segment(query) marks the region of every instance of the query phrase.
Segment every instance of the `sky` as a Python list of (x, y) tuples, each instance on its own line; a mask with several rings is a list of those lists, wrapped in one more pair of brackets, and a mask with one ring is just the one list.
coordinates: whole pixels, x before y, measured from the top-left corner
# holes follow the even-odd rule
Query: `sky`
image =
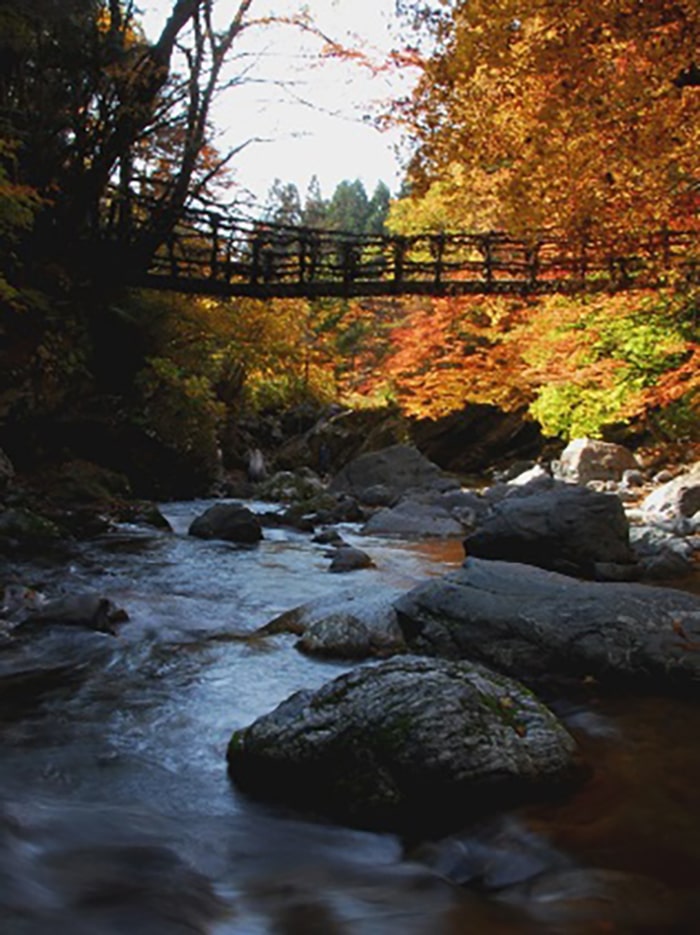
[[(402, 180), (402, 164), (396, 150), (401, 138), (398, 130), (380, 132), (371, 121), (391, 99), (409, 93), (411, 76), (408, 71), (378, 74), (353, 62), (321, 62), (319, 41), (290, 26), (253, 28), (235, 48), (232, 75), (252, 65), (247, 81), (226, 91), (213, 114), (222, 153), (254, 137), (261, 142), (251, 142), (233, 161), (236, 182), (251, 191), (261, 205), (275, 179), (296, 184), (303, 199), (313, 174), (318, 177), (324, 197), (330, 197), (339, 181), (360, 179), (370, 194), (380, 180), (396, 193)], [(308, 6), (317, 25), (330, 37), (353, 47), (362, 46), (377, 61), (401, 44), (393, 0), (314, 0)], [(171, 0), (141, 0), (142, 22), (149, 37), (157, 34), (172, 5)], [(273, 3), (261, 0), (253, 6), (253, 13), (282, 15), (300, 10), (301, 3), (289, 0)], [(221, 10), (236, 8), (229, 0), (219, 0)]]

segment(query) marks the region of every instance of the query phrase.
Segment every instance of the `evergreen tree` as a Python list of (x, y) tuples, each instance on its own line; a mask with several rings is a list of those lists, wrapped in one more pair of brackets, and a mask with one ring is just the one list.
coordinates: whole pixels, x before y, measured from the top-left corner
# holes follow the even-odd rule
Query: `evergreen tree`
[(340, 182), (336, 188), (330, 203), (328, 213), (329, 228), (336, 230), (358, 233), (364, 232), (369, 212), (369, 200), (363, 183), (357, 179), (353, 181), (344, 180)]
[(389, 211), (391, 199), (391, 194), (387, 185), (382, 181), (378, 182), (368, 206), (368, 213), (365, 225), (364, 232), (372, 234), (380, 234), (385, 232), (385, 224)]
[(297, 226), (303, 224), (303, 218), (300, 194), (296, 185), (290, 182), (284, 183), (276, 177), (268, 193), (265, 208), (265, 219), (271, 223), (290, 226)]
[(305, 226), (313, 228), (322, 228), (326, 226), (328, 215), (329, 206), (327, 201), (323, 198), (320, 183), (317, 176), (314, 174), (311, 179), (307, 189), (302, 217), (303, 223)]

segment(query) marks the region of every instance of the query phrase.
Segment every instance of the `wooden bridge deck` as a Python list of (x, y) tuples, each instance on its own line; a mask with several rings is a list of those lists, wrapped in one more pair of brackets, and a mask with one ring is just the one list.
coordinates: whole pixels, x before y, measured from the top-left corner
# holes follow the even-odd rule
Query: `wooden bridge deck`
[(342, 297), (421, 294), (431, 295), (577, 292), (639, 288), (662, 285), (671, 275), (700, 280), (700, 237), (697, 231), (662, 230), (616, 245), (594, 240), (573, 243), (548, 231), (517, 238), (502, 232), (421, 234), (416, 236), (366, 235), (273, 225), (206, 212), (189, 212), (146, 271), (132, 284), (157, 289), (229, 297)]

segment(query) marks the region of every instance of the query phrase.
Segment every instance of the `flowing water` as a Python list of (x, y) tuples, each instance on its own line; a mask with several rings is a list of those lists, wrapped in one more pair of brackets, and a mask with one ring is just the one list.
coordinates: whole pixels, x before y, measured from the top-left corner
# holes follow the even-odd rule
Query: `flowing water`
[(343, 535), (370, 552), (378, 568), (331, 576), (323, 547), (290, 530), (267, 530), (265, 540), (253, 550), (188, 538), (187, 527), (209, 503), (199, 501), (165, 506), (174, 534), (126, 528), (39, 564), (10, 569), (24, 583), (49, 591), (99, 590), (128, 611), (130, 619), (115, 636), (51, 627), (20, 646), (0, 645), (0, 661), (25, 652), (41, 668), (42, 690), (0, 693), (0, 932), (4, 935), (170, 935), (195, 931), (223, 935), (446, 935), (468, 933), (700, 932), (692, 890), (700, 872), (700, 711), (688, 701), (614, 699), (561, 710), (596, 766), (592, 780), (572, 799), (493, 818), (445, 842), (429, 844), (407, 855), (398, 837), (349, 829), (244, 798), (227, 780), (225, 752), (230, 735), (299, 688), (314, 688), (349, 667), (310, 659), (294, 650), (294, 637), (249, 638), (256, 629), (279, 613), (312, 598), (351, 587), (402, 591), (461, 562), (458, 543), (413, 544), (360, 538), (348, 527)]

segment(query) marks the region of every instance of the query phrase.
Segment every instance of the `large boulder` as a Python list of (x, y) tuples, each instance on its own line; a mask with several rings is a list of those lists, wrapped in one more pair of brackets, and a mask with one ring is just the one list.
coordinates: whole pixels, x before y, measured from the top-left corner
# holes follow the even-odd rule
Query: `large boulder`
[(639, 465), (634, 456), (628, 449), (616, 444), (584, 437), (572, 440), (563, 451), (558, 462), (555, 462), (555, 475), (562, 479), (584, 485), (590, 481), (621, 481), (626, 470), (637, 470)]
[(351, 461), (331, 480), (330, 491), (349, 493), (361, 500), (364, 491), (382, 485), (397, 496), (412, 490), (418, 490), (439, 492), (459, 487), (457, 481), (443, 473), (439, 467), (427, 459), (416, 449), (410, 446), (399, 444), (374, 452), (366, 453)]
[(254, 513), (239, 503), (220, 503), (211, 507), (193, 521), (189, 528), (189, 535), (204, 539), (219, 539), (244, 544), (255, 544), (263, 538), (261, 523)]
[(400, 501), (396, 506), (379, 510), (362, 526), (362, 533), (368, 535), (407, 537), (414, 538), (436, 537), (445, 538), (462, 536), (466, 527), (460, 522), (440, 503), (426, 503), (409, 497)]
[(399, 623), (408, 646), (414, 652), (450, 658), (464, 658), (484, 663), (512, 676), (531, 682), (559, 683), (592, 679), (616, 688), (631, 684), (656, 690), (700, 689), (700, 596), (676, 590), (629, 583), (585, 582), (525, 565), (468, 558), (462, 568), (414, 588), (395, 602)]
[(465, 538), (465, 550), (469, 556), (526, 563), (583, 577), (607, 577), (611, 570), (606, 566), (633, 565), (635, 557), (629, 543), (629, 527), (622, 504), (617, 497), (574, 485), (557, 484), (550, 489), (525, 496), (508, 497), (494, 504), (490, 512), (474, 532)]
[(473, 664), (404, 657), (375, 666), (361, 667), (343, 675), (317, 690), (297, 692), (271, 712), (233, 735), (228, 750), (229, 771), (234, 782), (254, 795), (320, 811), (353, 825), (409, 830), (458, 825), (468, 816), (539, 794), (571, 778), (576, 771), (576, 744), (552, 713), (520, 684)]

